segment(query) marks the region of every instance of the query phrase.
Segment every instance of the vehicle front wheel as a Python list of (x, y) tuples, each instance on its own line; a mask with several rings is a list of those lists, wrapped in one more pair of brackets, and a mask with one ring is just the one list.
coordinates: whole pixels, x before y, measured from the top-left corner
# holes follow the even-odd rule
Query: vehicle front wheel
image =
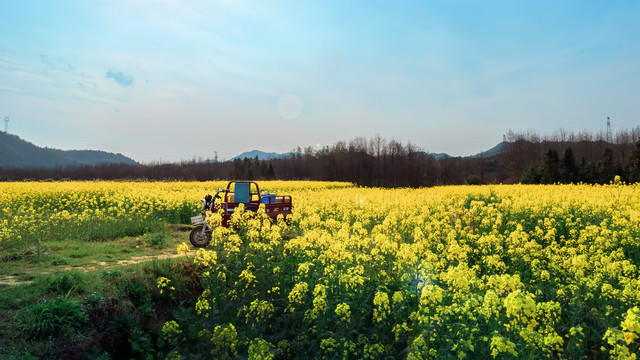
[(209, 244), (211, 240), (212, 234), (211, 230), (206, 230), (203, 232), (204, 225), (199, 225), (192, 229), (190, 236), (190, 241), (195, 247), (200, 248), (205, 247)]

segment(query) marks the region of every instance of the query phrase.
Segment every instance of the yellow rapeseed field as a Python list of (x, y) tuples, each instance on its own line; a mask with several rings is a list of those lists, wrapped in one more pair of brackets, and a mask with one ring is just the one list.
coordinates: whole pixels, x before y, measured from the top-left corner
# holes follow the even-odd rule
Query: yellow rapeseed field
[[(210, 246), (185, 259), (194, 263), (201, 275), (202, 293), (187, 312), (164, 324), (160, 334), (174, 359), (196, 353), (215, 358), (285, 359), (296, 358), (365, 359), (399, 358), (418, 359), (594, 358), (635, 359), (639, 354), (640, 332), (640, 185), (518, 185), (460, 186), (413, 189), (358, 188), (344, 183), (298, 182), (262, 182), (260, 187), (270, 192), (293, 197), (294, 214), (272, 225), (264, 213), (234, 213), (232, 229), (216, 228)], [(162, 221), (186, 223), (198, 210), (198, 200), (227, 183), (179, 183), (88, 182), (84, 183), (0, 183), (0, 247), (31, 246), (57, 237), (106, 238), (141, 231)], [(172, 296), (171, 278), (159, 278), (157, 287), (165, 296)], [(185, 255), (191, 245), (183, 244), (177, 250)], [(210, 223), (219, 222), (219, 215), (211, 214)]]

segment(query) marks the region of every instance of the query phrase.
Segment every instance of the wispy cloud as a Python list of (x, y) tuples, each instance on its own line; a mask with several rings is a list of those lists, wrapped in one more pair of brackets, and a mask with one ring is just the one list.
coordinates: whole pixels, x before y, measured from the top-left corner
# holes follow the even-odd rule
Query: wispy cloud
[(52, 66), (52, 62), (49, 60), (48, 56), (41, 54), (40, 57), (41, 62), (49, 66)]
[(106, 78), (108, 79), (112, 78), (113, 79), (119, 84), (124, 87), (128, 87), (129, 86), (133, 83), (134, 79), (134, 75), (125, 75), (120, 71), (115, 72), (111, 70), (109, 70), (106, 74)]
[(40, 54), (40, 61), (47, 66), (52, 69), (61, 70), (69, 72), (73, 72), (75, 69), (73, 65), (61, 58), (53, 59), (46, 55), (42, 54)]

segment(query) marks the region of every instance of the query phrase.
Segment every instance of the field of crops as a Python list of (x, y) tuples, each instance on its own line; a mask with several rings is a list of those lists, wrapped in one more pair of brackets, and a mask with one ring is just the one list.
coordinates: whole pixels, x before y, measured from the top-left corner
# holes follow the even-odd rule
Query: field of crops
[[(262, 214), (234, 214), (235, 230), (216, 229), (210, 246), (184, 258), (197, 266), (203, 291), (190, 310), (179, 312), (159, 330), (163, 353), (175, 358), (197, 354), (215, 358), (285, 359), (298, 358), (360, 359), (497, 358), (636, 359), (640, 341), (640, 185), (469, 186), (416, 189), (361, 189), (342, 183), (292, 182), (263, 182), (260, 187), (273, 193), (293, 195), (294, 211), (289, 222), (270, 223)], [(81, 241), (92, 241), (143, 232), (161, 222), (185, 222), (197, 212), (197, 201), (224, 183), (145, 183), (91, 182), (83, 183), (0, 183), (0, 247), (8, 251), (21, 247), (40, 246), (50, 239), (73, 237)], [(158, 291), (171, 297), (173, 280), (169, 276), (158, 279)], [(192, 246), (185, 244), (177, 249), (183, 253)]]

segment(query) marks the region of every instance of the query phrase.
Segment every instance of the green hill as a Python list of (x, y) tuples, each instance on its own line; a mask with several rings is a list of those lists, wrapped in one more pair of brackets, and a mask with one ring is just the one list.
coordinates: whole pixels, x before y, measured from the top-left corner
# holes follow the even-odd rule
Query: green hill
[(14, 168), (29, 169), (38, 168), (51, 169), (68, 167), (91, 166), (110, 163), (135, 165), (137, 162), (121, 154), (115, 154), (103, 151), (89, 150), (62, 150), (39, 147), (14, 135), (3, 132), (0, 132), (0, 168)]

